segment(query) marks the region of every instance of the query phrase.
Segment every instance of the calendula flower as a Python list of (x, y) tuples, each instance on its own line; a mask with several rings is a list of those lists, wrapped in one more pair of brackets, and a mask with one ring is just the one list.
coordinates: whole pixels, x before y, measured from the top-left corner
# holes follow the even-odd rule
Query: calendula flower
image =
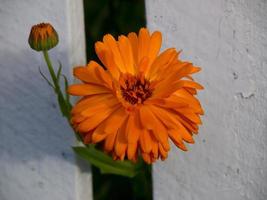
[(101, 65), (92, 60), (87, 66), (82, 66), (74, 68), (74, 76), (81, 80), (83, 83), (71, 85), (67, 90), (71, 95), (82, 96), (73, 108), (71, 121), (74, 127), (84, 139), (84, 143), (100, 143), (105, 151), (113, 155), (113, 158), (122, 160), (126, 158), (135, 162), (140, 153), (147, 163), (151, 163), (159, 158), (166, 159), (170, 149), (169, 138), (173, 141), (176, 146), (185, 151), (188, 150), (183, 142), (194, 143), (193, 137), (198, 131), (198, 125), (202, 123), (199, 115), (203, 115), (203, 111), (199, 102), (195, 96), (198, 90), (203, 87), (192, 79), (191, 74), (198, 72), (200, 68), (195, 66), (191, 63), (182, 61), (178, 58), (180, 52), (178, 52), (173, 48), (168, 49), (159, 54), (162, 41), (162, 37), (161, 33), (157, 31), (151, 34), (147, 29), (141, 28), (138, 35), (130, 32), (127, 36), (120, 35), (117, 42), (110, 34), (105, 35), (102, 42), (96, 42), (95, 47), (96, 52), (103, 65), (108, 70), (104, 70)]
[(48, 23), (39, 23), (41, 24), (34, 25), (31, 29), (31, 31), (29, 37), (28, 42), (32, 49), (36, 50), (37, 51), (46, 51), (54, 47), (58, 44), (58, 35), (53, 26)]

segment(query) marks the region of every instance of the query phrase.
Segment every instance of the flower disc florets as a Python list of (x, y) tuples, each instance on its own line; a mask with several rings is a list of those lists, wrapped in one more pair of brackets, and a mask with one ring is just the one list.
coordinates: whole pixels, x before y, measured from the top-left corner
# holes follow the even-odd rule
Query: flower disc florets
[(125, 80), (120, 81), (121, 83), (120, 90), (121, 88), (122, 97), (128, 102), (133, 105), (137, 104), (141, 104), (152, 95), (152, 88), (150, 88), (150, 82), (143, 77), (141, 77), (130, 75), (126, 75), (125, 78)]

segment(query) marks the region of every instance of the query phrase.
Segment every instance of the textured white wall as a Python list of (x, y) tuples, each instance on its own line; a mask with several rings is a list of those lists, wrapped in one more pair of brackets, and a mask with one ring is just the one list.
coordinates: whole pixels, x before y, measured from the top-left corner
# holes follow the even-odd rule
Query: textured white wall
[(76, 167), (75, 158), (71, 148), (74, 143), (73, 134), (67, 123), (61, 116), (53, 92), (39, 74), (37, 67), (41, 66), (43, 72), (49, 75), (41, 54), (30, 49), (27, 42), (29, 32), (32, 25), (41, 22), (52, 22), (60, 37), (60, 44), (50, 52), (53, 60), (56, 65), (58, 60), (62, 61), (64, 67), (63, 72), (70, 77), (70, 71), (73, 64), (85, 64), (85, 53), (84, 32), (82, 0), (77, 1), (67, 0), (37, 0), (0, 0), (0, 106), (0, 200), (76, 200), (91, 199), (90, 173), (86, 173), (88, 166)]
[(189, 146), (190, 151), (185, 153), (173, 148), (167, 161), (157, 163), (154, 167), (154, 200), (213, 200), (267, 200), (267, 194), (267, 90), (267, 0), (192, 0), (188, 1), (180, 0), (146, 0), (148, 26), (153, 30), (157, 29), (162, 31), (164, 35), (164, 47), (174, 46), (179, 49), (183, 49), (182, 58), (191, 60), (197, 65), (202, 66), (203, 71), (195, 78), (205, 86), (205, 90), (198, 93), (206, 113), (202, 120), (204, 124), (201, 128), (199, 134), (196, 138), (196, 144)]

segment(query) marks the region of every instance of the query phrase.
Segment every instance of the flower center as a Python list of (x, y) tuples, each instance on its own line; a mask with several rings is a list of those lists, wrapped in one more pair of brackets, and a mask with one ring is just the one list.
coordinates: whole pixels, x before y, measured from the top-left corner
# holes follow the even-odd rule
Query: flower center
[(120, 87), (123, 98), (128, 102), (133, 105), (136, 104), (140, 104), (144, 102), (147, 98), (151, 97), (152, 93), (152, 89), (150, 87), (150, 82), (144, 78), (142, 78), (137, 76), (129, 75), (125, 75), (124, 80), (121, 80), (120, 83)]

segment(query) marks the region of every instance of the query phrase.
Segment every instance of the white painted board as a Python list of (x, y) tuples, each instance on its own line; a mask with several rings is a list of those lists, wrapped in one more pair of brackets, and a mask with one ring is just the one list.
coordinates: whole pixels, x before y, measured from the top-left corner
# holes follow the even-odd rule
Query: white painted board
[(55, 65), (61, 60), (63, 67), (63, 72), (72, 80), (70, 73), (73, 65), (78, 64), (85, 64), (85, 47), (83, 13), (83, 1), (60, 0), (56, 1), (52, 0), (0, 0), (0, 124), (0, 200), (54, 200), (77, 200), (92, 199), (91, 176), (88, 165), (77, 168), (75, 156), (70, 147), (75, 144), (74, 136), (66, 120), (61, 117), (53, 91), (41, 77), (38, 71), (39, 65), (43, 72), (48, 75), (47, 69), (41, 53), (37, 53), (30, 48), (27, 41), (29, 32), (32, 25), (42, 22), (50, 22), (58, 32), (60, 39), (59, 45), (49, 52)]
[(164, 47), (175, 47), (183, 50), (182, 58), (202, 67), (202, 72), (196, 76), (197, 81), (204, 85), (205, 89), (199, 93), (205, 112), (203, 119), (203, 125), (200, 129), (199, 135), (195, 137), (196, 144), (189, 145), (189, 152), (184, 153), (174, 147), (166, 161), (155, 164), (153, 170), (154, 196), (155, 200), (247, 200), (267, 200), (267, 194), (267, 67), (267, 0), (192, 0), (188, 1), (180, 0), (146, 0), (146, 6), (148, 27), (152, 30), (159, 30), (163, 32), (164, 38)]

